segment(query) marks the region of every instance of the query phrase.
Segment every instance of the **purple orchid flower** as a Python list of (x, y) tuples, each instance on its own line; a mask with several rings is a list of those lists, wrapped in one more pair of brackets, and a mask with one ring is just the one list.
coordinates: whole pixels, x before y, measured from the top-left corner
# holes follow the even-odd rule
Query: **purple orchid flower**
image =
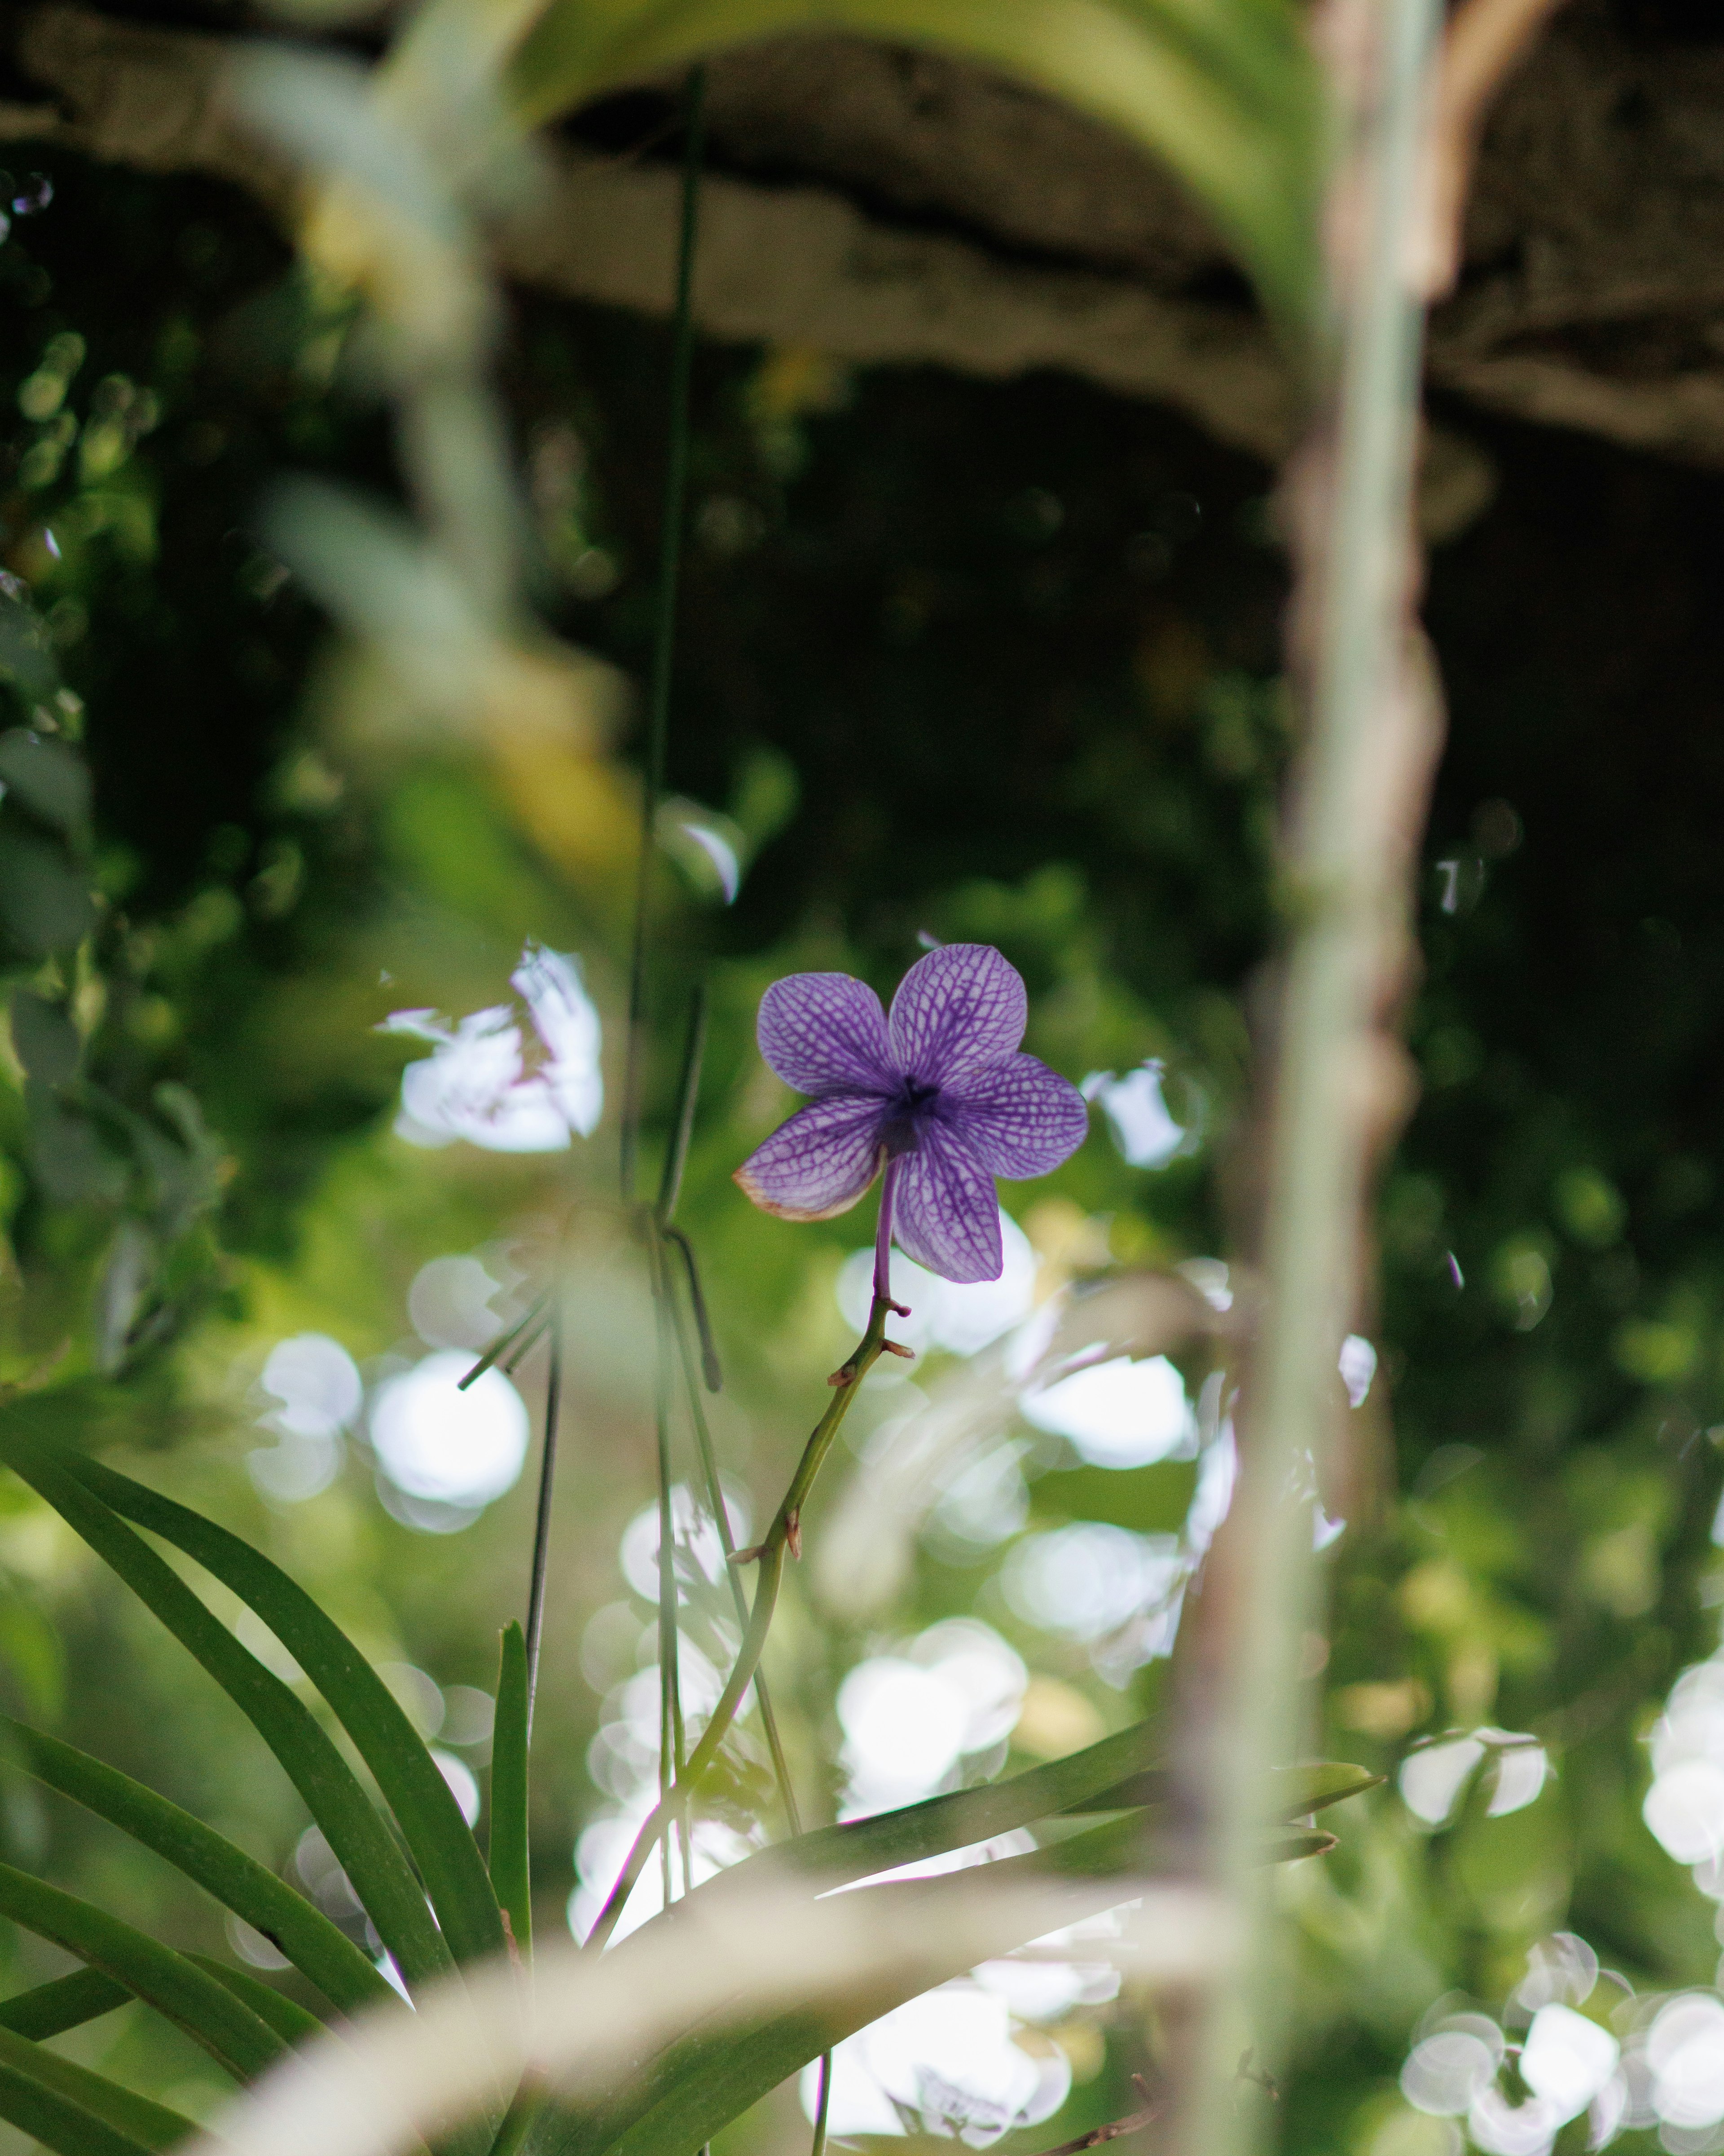
[(886, 1262), (892, 1239), (915, 1261), (953, 1282), (973, 1283), (1000, 1277), (1003, 1256), (993, 1178), (1025, 1178), (1047, 1173), (1070, 1157), (1087, 1133), (1087, 1106), (1075, 1086), (1020, 1049), (1028, 1004), (1022, 978), (997, 949), (980, 944), (954, 944), (937, 948), (916, 963), (897, 988), (889, 1019), (872, 988), (843, 973), (804, 973), (774, 983), (762, 1000), (757, 1032), (762, 1055), (782, 1080), (812, 1100), (777, 1129), (736, 1173), (736, 1180), (757, 1206), (785, 1219), (814, 1221), (854, 1206), (885, 1166), (876, 1250), (875, 1295), (888, 1301)]

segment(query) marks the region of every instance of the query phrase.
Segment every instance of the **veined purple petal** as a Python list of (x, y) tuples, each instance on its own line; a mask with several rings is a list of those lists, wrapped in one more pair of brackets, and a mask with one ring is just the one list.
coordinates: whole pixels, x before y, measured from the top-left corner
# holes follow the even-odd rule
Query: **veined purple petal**
[(907, 973), (892, 1003), (889, 1029), (892, 1062), (900, 1074), (926, 1085), (943, 1086), (962, 1075), (1001, 1063), (1018, 1049), (1027, 1021), (1027, 998), (1022, 978), (1000, 952), (988, 945), (954, 944), (930, 952)]
[(798, 1092), (817, 1096), (843, 1092), (878, 1092), (891, 1089), (893, 1073), (884, 1010), (875, 990), (849, 975), (834, 972), (800, 973), (773, 983), (762, 998), (757, 1019), (757, 1041), (763, 1057), (780, 1078)]
[(1020, 1052), (1002, 1065), (963, 1075), (942, 1088), (939, 1106), (940, 1118), (959, 1132), (989, 1173), (1016, 1179), (1040, 1176), (1058, 1167), (1075, 1151), (1088, 1132), (1088, 1109), (1077, 1088), (1034, 1056)]
[(735, 1172), (734, 1179), (758, 1207), (781, 1218), (814, 1221), (848, 1210), (870, 1187), (880, 1166), (881, 1103), (877, 1096), (851, 1092), (815, 1101), (791, 1116)]
[(929, 1121), (921, 1126), (917, 1150), (900, 1158), (895, 1189), (894, 1237), (906, 1255), (954, 1283), (970, 1283), (998, 1279), (1003, 1270), (1003, 1255), (998, 1204), (993, 1179), (961, 1136), (948, 1127)]

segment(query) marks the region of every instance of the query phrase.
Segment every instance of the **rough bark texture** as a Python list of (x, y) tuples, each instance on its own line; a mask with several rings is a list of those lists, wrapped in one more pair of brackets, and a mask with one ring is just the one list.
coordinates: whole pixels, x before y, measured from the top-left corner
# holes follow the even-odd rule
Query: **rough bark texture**
[[(722, 337), (808, 344), (861, 362), (928, 361), (995, 377), (1048, 365), (1176, 406), (1224, 441), (1275, 458), (1291, 439), (1294, 404), (1275, 352), (1203, 221), (1166, 177), (1122, 140), (1032, 93), (951, 60), (832, 37), (753, 46), (718, 60), (708, 93), (716, 168), (706, 200), (695, 311), (705, 330)], [(1724, 44), (1629, 32), (1607, 0), (1572, 0), (1505, 93), (1488, 128), (1468, 222), (1463, 281), (1431, 327), (1429, 379), (1464, 401), (1706, 465), (1724, 466)], [(0, 104), (0, 139), (49, 141), (151, 171), (203, 170), (284, 203), (291, 183), (225, 116), (220, 90), (230, 38), (54, 5), (17, 9), (11, 20), (12, 97)], [(675, 244), (675, 180), (668, 167), (626, 151), (669, 107), (664, 85), (650, 85), (549, 144), (545, 188), (499, 223), (495, 245), (505, 275), (574, 296), (657, 312), (669, 308)], [(1465, 521), (1490, 484), (1480, 461), (1441, 439), (1426, 471), (1426, 525), (1437, 532)]]

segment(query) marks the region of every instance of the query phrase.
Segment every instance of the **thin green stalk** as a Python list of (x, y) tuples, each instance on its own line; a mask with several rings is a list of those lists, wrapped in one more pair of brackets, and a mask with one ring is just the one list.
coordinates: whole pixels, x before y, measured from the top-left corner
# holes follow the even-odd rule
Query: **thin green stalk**
[(678, 1090), (679, 1111), (664, 1164), (654, 1217), (661, 1229), (669, 1230), (676, 1209), (692, 1133), (706, 1032), (707, 1006), (705, 983), (697, 984), (691, 1001), (689, 1026)]
[(834, 1398), (812, 1433), (764, 1541), (752, 1551), (737, 1553), (736, 1562), (757, 1561), (758, 1579), (747, 1629), (724, 1691), (675, 1786), (645, 1820), (587, 1939), (588, 1947), (601, 1948), (608, 1938), (648, 1857), (666, 1826), (672, 1804), (684, 1791), (694, 1794), (720, 1748), (757, 1672), (775, 1609), (787, 1551), (799, 1556), (801, 1508), (865, 1376), (886, 1348), (884, 1327), (893, 1306), (877, 1296), (873, 1301), (866, 1331), (854, 1353), (834, 1377)]
[[(748, 1626), (748, 1605), (739, 1571), (715, 1451), (695, 1369), (693, 1352), (681, 1309), (673, 1293), (671, 1301), (674, 1327), (709, 1505), (714, 1517), (741, 1637)], [(800, 1814), (763, 1670), (756, 1673), (756, 1697), (788, 1823), (793, 1836), (803, 1832)]]
[(829, 2051), (820, 2055), (816, 2110), (813, 2123), (810, 2156), (824, 2156), (832, 2077), (832, 2054)]
[(1282, 2050), (1289, 1994), (1267, 1876), (1256, 1862), (1264, 1789), (1271, 1770), (1298, 1755), (1306, 1715), (1299, 1643), (1318, 1605), (1309, 1507), (1289, 1496), (1310, 1462), (1321, 1471), (1331, 1431), (1334, 1358), (1352, 1306), (1374, 1128), (1367, 1077), (1374, 1069), (1373, 1024), (1401, 894), (1396, 874), (1419, 778), (1415, 688), (1411, 680), (1412, 495), (1422, 311), (1408, 274), (1439, 0), (1385, 0), (1355, 13), (1378, 41), (1357, 113), (1362, 130), (1332, 181), (1352, 216), (1331, 218), (1331, 232), (1353, 234), (1359, 254), (1342, 266), (1340, 380), (1333, 447), (1319, 434), (1305, 479), (1327, 489), (1302, 536), (1301, 576), (1313, 636), (1310, 726), (1287, 849), (1293, 926), (1283, 979), (1269, 1118), (1263, 1236), (1264, 1307), (1240, 1409), (1240, 1491), (1211, 1583), (1223, 1642), (1206, 1764), (1213, 1881), (1242, 1919), (1237, 1960), (1210, 1994), (1180, 2138), (1187, 2156), (1231, 2156), (1267, 2138), (1266, 2107), (1237, 2076), (1243, 2046), (1273, 2076)]
[[(695, 1373), (693, 1355), (681, 1310), (667, 1276), (674, 1323), (689, 1405), (708, 1496), (741, 1631), (747, 1630), (747, 1606), (735, 1559), (736, 1553), (715, 1453)], [(795, 1838), (803, 1831), (800, 1813), (763, 1668), (755, 1676), (756, 1697), (789, 1832)], [(824, 2156), (832, 2056), (829, 2051), (819, 2057), (819, 2092), (811, 2156)]]
[[(659, 1246), (653, 1240), (648, 1247), (655, 1318), (655, 1424), (657, 1490), (659, 1531), (658, 1563), (658, 1655), (660, 1686), (660, 1750), (659, 1772), (661, 1810), (669, 1803), (672, 1789), (682, 1788), (685, 1758), (685, 1732), (680, 1693), (680, 1662), (670, 1434), (670, 1377), (665, 1301), (667, 1286)], [(661, 1843), (664, 1905), (668, 1907), (673, 1897), (671, 1837), (666, 1834)], [(685, 1884), (689, 1879), (689, 1830), (686, 1802), (679, 1806)]]
[(562, 1327), (560, 1302), (553, 1301), (550, 1322), (550, 1354), (547, 1373), (544, 1429), (530, 1582), (525, 1643), (526, 1666), (526, 1730), (530, 1742), (538, 1670), (548, 1565), (548, 1557), (562, 1384)]
[(685, 94), (686, 126), (670, 406), (669, 439), (649, 703), (646, 764), (643, 776), (642, 817), (629, 979), (625, 1070), (621, 1121), (619, 1164), (622, 1194), (626, 1204), (634, 1197), (641, 1112), (651, 870), (655, 850), (655, 824), (664, 774), (690, 450), (690, 393), (694, 339), (691, 296), (705, 130), (705, 69), (696, 67), (689, 74)]
[[(499, 1337), (459, 1382), (458, 1389), (465, 1390), (495, 1363), (535, 1324), (550, 1297), (551, 1291), (547, 1290), (535, 1299), (521, 1318)], [(537, 1337), (536, 1327), (531, 1337)]]

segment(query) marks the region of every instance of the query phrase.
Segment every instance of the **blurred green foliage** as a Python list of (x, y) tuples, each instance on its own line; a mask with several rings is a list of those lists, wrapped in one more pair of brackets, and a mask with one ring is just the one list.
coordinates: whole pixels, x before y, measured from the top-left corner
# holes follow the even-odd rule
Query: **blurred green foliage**
[[(402, 1060), (372, 1029), (392, 1009), (495, 1002), (529, 933), (582, 954), (615, 1010), (626, 927), (613, 887), (558, 849), (477, 751), (359, 757), (324, 724), (328, 670), (316, 610), (257, 535), (264, 483), (285, 467), (394, 486), (386, 416), (363, 377), (323, 364), (284, 249), (237, 198), (53, 159), (54, 203), (0, 247), (0, 912), (15, 992), (0, 1100), (9, 1280), (3, 1345), (8, 1382), (64, 1355), (93, 1441), (254, 1537), (384, 1662), (429, 1673), (449, 1698), (495, 1686), (495, 1634), (519, 1612), (531, 1494), (525, 1482), (458, 1534), (417, 1532), (382, 1506), (362, 1448), (323, 1493), (272, 1503), (245, 1471), (264, 1356), (306, 1329), (336, 1337), (371, 1374), (422, 1353), (405, 1297), (418, 1268), (459, 1251), (531, 1269), (570, 1188), (606, 1193), (608, 1158), (415, 1151), (389, 1132)], [(1452, 1989), (1499, 2007), (1530, 1947), (1566, 1924), (1642, 1988), (1710, 1982), (1717, 1958), (1709, 1906), (1647, 1832), (1645, 1735), (1676, 1672), (1716, 1643), (1724, 1569), (1711, 1542), (1723, 1422), (1716, 480), (1562, 439), (1489, 429), (1496, 506), (1436, 558), (1429, 613), (1453, 706), (1422, 891), (1421, 1104), (1383, 1194), (1382, 1378), (1353, 1419), (1329, 1638), (1327, 1749), (1392, 1772), (1411, 1743), (1496, 1724), (1547, 1745), (1557, 1772), (1534, 1804), (1492, 1818), (1479, 1789), (1428, 1832), (1389, 1786), (1339, 1815), (1341, 1848), (1289, 1875), (1302, 1954), (1290, 2146), (1370, 2154), (1406, 2118), (1392, 2093), (1409, 2033)], [(1157, 1170), (1126, 1165), (1099, 1122), (1085, 1151), (1047, 1184), (1007, 1194), (1045, 1263), (1082, 1276), (1223, 1250), (1255, 973), (1270, 930), (1270, 848), (1286, 708), (1275, 678), (1282, 567), (1265, 514), (1266, 475), (1163, 415), (1052, 377), (982, 386), (912, 369), (852, 377), (816, 354), (705, 350), (699, 355), (692, 539), (671, 739), (678, 799), (726, 819), (751, 857), (736, 904), (665, 864), (654, 981), (656, 1113), (663, 1114), (688, 989), (711, 981), (713, 1035), (683, 1214), (703, 1257), (730, 1389), (714, 1410), (726, 1471), (774, 1501), (825, 1373), (845, 1343), (832, 1283), (866, 1227), (780, 1225), (734, 1191), (730, 1169), (782, 1107), (752, 1046), (761, 990), (808, 964), (847, 966), (889, 988), (924, 932), (996, 942), (1032, 992), (1032, 1045), (1075, 1078), (1161, 1058), (1167, 1099), (1203, 1142)], [(15, 1483), (0, 1487), (0, 1665), (8, 1706), (150, 1782), (290, 1876), (306, 1825), (251, 1735)], [(626, 319), (517, 297), (504, 386), (537, 515), (534, 574), (557, 628), (638, 681), (644, 670), (666, 339)], [(627, 1286), (597, 1262), (587, 1368), (572, 1386), (533, 1793), (536, 1923), (562, 1922), (603, 1697), (646, 1618), (617, 1575), (616, 1539), (651, 1485)], [(1070, 1728), (1117, 1725), (1153, 1697), (1157, 1665), (1121, 1692), (1015, 1614), (996, 1586), (1000, 1552), (928, 1537), (890, 1612), (865, 1622), (799, 1593), (772, 1663), (795, 1768), (829, 1804), (838, 1678), (860, 1657), (951, 1615), (979, 1612), (1022, 1653)], [(232, 1957), (168, 1875), (8, 1769), (0, 1779), (4, 1853), (186, 1944)], [(1065, 1461), (1033, 1483), (1034, 1527), (1089, 1518), (1162, 1532), (1183, 1516), (1182, 1464), (1117, 1474)], [(1065, 2112), (1013, 2144), (1028, 2148), (1129, 2107), (1142, 2025), (1129, 2004), (1066, 2033), (1083, 2072)], [(190, 2112), (217, 2093), (202, 2055), (128, 2011), (65, 2043)], [(777, 2146), (786, 2110), (767, 2107), (733, 2145)], [(18, 1985), (59, 1964), (7, 1934)]]

